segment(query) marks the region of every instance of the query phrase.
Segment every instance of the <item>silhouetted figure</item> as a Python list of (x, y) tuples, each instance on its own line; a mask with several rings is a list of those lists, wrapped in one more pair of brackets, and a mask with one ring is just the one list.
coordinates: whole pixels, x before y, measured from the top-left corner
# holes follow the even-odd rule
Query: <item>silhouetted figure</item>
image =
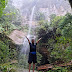
[[(30, 46), (29, 59), (28, 59), (28, 63), (29, 63), (29, 72), (30, 72), (31, 64), (33, 62), (33, 72), (34, 72), (34, 68), (35, 68), (35, 63), (37, 63), (37, 56), (36, 56), (36, 46), (41, 39), (41, 38), (36, 42), (36, 44), (34, 44), (34, 39), (31, 40), (31, 42), (30, 42), (30, 40), (27, 38), (27, 36), (26, 37), (29, 43)], [(31, 43), (32, 42), (32, 43)]]

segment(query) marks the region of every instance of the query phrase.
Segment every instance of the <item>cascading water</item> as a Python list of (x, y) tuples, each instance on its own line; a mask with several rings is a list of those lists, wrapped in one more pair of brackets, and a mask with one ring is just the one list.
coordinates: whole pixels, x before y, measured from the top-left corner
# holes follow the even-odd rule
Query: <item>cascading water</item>
[(30, 18), (29, 29), (28, 35), (30, 35), (31, 30), (32, 26), (32, 22), (35, 9), (35, 5), (32, 10), (32, 12)]
[[(24, 67), (28, 66), (28, 63), (27, 62), (28, 62), (28, 55), (30, 50), (29, 43), (28, 43), (28, 40), (24, 37), (24, 42), (23, 42), (23, 46), (21, 50), (20, 57), (19, 59), (23, 60), (23, 63), (22, 64), (24, 64)], [(27, 36), (30, 39), (35, 36), (32, 34), (32, 35), (30, 35), (31, 34), (31, 29), (32, 29), (32, 20), (33, 20), (34, 11), (35, 11), (35, 6), (32, 8), (32, 12), (30, 17), (30, 22), (29, 22), (29, 31), (28, 31), (28, 35)], [(33, 35), (33, 36), (32, 35)], [(22, 56), (22, 57), (21, 57)], [(21, 58), (22, 58), (22, 59)]]
[[(25, 37), (24, 40), (23, 45), (22, 52), (24, 52), (24, 54), (28, 54), (29, 52), (29, 48), (30, 50), (28, 41)], [(32, 26), (32, 22), (35, 9), (35, 5), (32, 9), (32, 12), (30, 18), (29, 29), (27, 37), (30, 39), (31, 39), (30, 35)]]

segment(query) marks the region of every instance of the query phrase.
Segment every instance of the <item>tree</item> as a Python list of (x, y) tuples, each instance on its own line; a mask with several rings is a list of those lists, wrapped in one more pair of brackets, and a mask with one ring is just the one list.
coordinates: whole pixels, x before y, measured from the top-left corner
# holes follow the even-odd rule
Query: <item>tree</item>
[(9, 60), (9, 56), (8, 58), (9, 54), (9, 49), (7, 45), (1, 41), (0, 42), (0, 63), (3, 63), (8, 61)]
[[(18, 27), (21, 23), (21, 17), (18, 9), (16, 9), (13, 5), (9, 3), (3, 12), (3, 14), (0, 19), (0, 26), (1, 24), (0, 32), (4, 32), (3, 31), (7, 33), (8, 34), (14, 29), (18, 28)], [(16, 26), (17, 26), (17, 27), (16, 28)]]
[(65, 16), (65, 19), (64, 17), (63, 21), (59, 26), (62, 31), (62, 35), (66, 37), (66, 38), (70, 38), (71, 40), (72, 34), (71, 35), (72, 29), (72, 24), (71, 26), (72, 22), (72, 15), (69, 13), (68, 12)]
[(35, 15), (35, 20), (40, 21), (41, 20), (45, 20), (45, 15), (43, 13), (37, 12)]
[[(56, 36), (56, 40), (58, 41), (55, 43), (53, 51), (51, 53), (53, 55), (53, 57), (55, 57), (56, 59), (59, 59), (63, 61), (66, 62), (66, 61), (70, 61), (72, 59), (72, 56), (71, 55), (72, 55), (72, 43), (71, 40), (72, 40), (71, 36), (72, 37), (72, 25), (71, 24), (72, 24), (72, 15), (70, 13), (68, 13), (64, 16), (64, 18), (61, 20), (61, 22), (59, 22), (58, 26), (56, 31), (59, 31), (57, 33), (60, 33), (61, 35), (60, 37)], [(60, 32), (59, 32), (60, 31)]]
[(4, 8), (5, 8), (5, 0), (0, 0), (0, 18), (2, 16)]
[(50, 17), (50, 21), (51, 21), (57, 16), (55, 14), (51, 14)]
[(42, 37), (42, 41), (39, 42), (46, 44), (46, 48), (48, 48), (48, 50), (51, 54), (50, 55), (51, 57), (50, 62), (58, 61), (61, 62), (67, 62), (71, 61), (72, 57), (71, 54), (72, 56), (72, 24), (71, 26), (72, 22), (72, 15), (69, 13), (68, 13), (64, 16), (57, 16), (52, 20), (51, 21), (49, 26), (47, 27), (46, 28), (47, 23), (45, 26), (45, 24), (42, 20), (40, 23), (40, 27), (38, 33), (38, 37)]
[(16, 59), (17, 57), (17, 51), (16, 46), (12, 41), (7, 35), (3, 33), (4, 34), (0, 33), (0, 64), (3, 63), (9, 62), (10, 59)]

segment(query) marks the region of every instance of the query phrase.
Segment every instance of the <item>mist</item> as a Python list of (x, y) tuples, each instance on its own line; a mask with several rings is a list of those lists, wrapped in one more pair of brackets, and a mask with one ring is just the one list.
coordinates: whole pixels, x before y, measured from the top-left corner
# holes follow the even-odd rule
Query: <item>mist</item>
[[(50, 72), (54, 71), (53, 72), (59, 71), (66, 72), (69, 70), (72, 71), (71, 69), (72, 61), (72, 12), (71, 7), (68, 1), (69, 0), (8, 0), (8, 2), (9, 3), (5, 3), (5, 1), (0, 0), (2, 1), (2, 3), (0, 9), (0, 29), (0, 64), (0, 72), (4, 71), (4, 69), (8, 71), (7, 72), (14, 70), (16, 72), (28, 72), (29, 68), (29, 64), (28, 62), (30, 57), (29, 56), (30, 54), (34, 54), (37, 56), (37, 60), (36, 58), (34, 59), (38, 61), (37, 62), (35, 69), (35, 72), (43, 71), (44, 72), (48, 71)], [(35, 47), (35, 48), (34, 52), (31, 52), (31, 45), (34, 45)], [(33, 68), (32, 66), (31, 68), (31, 72), (32, 72)], [(2, 5), (3, 4), (4, 4), (4, 2), (6, 5)], [(32, 55), (31, 57), (33, 57)], [(56, 66), (58, 67), (55, 67)]]

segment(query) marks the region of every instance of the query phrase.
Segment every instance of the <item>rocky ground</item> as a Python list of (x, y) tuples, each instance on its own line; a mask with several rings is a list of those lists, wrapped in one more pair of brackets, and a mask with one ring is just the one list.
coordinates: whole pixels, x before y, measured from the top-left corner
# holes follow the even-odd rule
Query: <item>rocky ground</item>
[[(18, 69), (18, 71), (16, 72), (28, 72), (30, 71), (27, 69)], [(32, 70), (30, 72), (34, 72)], [(39, 71), (34, 71), (37, 72)]]

